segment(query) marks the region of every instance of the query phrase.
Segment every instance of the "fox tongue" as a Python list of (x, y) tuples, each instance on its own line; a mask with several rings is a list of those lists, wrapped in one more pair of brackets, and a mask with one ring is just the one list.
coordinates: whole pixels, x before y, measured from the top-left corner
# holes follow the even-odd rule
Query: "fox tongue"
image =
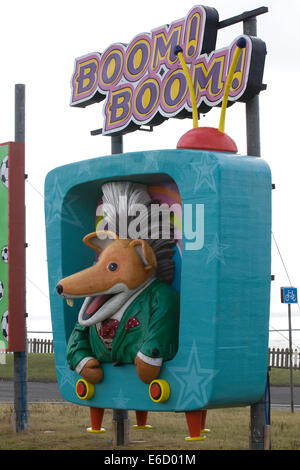
[(106, 295), (102, 295), (95, 297), (91, 303), (89, 305), (86, 311), (87, 316), (88, 315), (91, 315), (95, 313), (104, 303), (108, 298), (112, 297), (108, 294)]

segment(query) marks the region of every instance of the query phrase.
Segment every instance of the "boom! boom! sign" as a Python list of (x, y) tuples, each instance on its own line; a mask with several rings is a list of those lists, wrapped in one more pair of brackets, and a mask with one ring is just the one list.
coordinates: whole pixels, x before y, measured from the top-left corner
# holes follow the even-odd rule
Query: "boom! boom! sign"
[[(236, 39), (227, 47), (215, 51), (219, 20), (218, 13), (213, 7), (194, 6), (186, 17), (147, 33), (139, 34), (127, 45), (116, 43), (107, 48), (103, 53), (91, 53), (76, 59), (72, 82), (71, 106), (83, 107), (106, 99), (103, 109), (104, 120), (102, 133), (107, 135), (115, 133), (124, 133), (133, 131), (143, 125), (159, 125), (166, 119), (173, 117), (181, 118), (191, 116), (192, 108), (186, 77), (178, 63), (174, 50), (177, 45), (181, 46), (194, 83), (198, 111), (203, 113), (208, 112), (212, 107), (220, 104), (223, 97), (226, 80), (236, 47)], [(230, 102), (241, 101), (246, 102), (261, 90), (266, 48), (264, 42), (257, 38), (245, 36), (246, 46), (237, 64), (229, 96)]]

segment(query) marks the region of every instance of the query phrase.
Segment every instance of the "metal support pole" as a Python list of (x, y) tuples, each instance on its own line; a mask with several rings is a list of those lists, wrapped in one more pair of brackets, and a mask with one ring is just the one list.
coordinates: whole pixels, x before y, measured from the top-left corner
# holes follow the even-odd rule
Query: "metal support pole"
[(123, 136), (121, 135), (115, 135), (111, 136), (111, 153), (114, 154), (118, 154), (123, 153)]
[[(123, 410), (113, 409), (113, 422), (112, 420), (113, 427), (113, 444), (118, 446), (125, 445), (129, 444), (129, 425), (130, 425), (128, 417), (128, 410)], [(123, 139), (122, 135), (113, 136), (111, 138), (111, 150), (112, 154), (118, 154), (123, 153)]]
[[(260, 130), (259, 107), (259, 96), (257, 95), (246, 103), (246, 118), (247, 140), (247, 155), (252, 156), (261, 157), (260, 146)], [(251, 36), (257, 36), (257, 21), (256, 16), (248, 19), (243, 22), (243, 30), (244, 34)]]
[[(25, 431), (28, 429), (29, 421), (29, 415), (27, 403), (27, 372), (28, 368), (27, 347), (26, 316), (26, 299), (24, 304), (25, 342), (25, 350), (20, 352), (14, 352), (14, 423), (16, 432)], [(17, 84), (15, 87), (15, 142), (21, 142), (25, 144), (25, 85), (21, 84)], [(26, 240), (24, 240), (24, 255), (26, 260)], [(26, 280), (24, 275), (24, 288), (26, 294)]]
[(250, 407), (251, 434), (250, 447), (251, 450), (264, 450), (264, 441), (266, 420), (265, 419), (265, 398), (263, 394), (260, 401)]
[(257, 94), (255, 97), (254, 97), (246, 103), (246, 118), (247, 140), (247, 155), (252, 156), (259, 157), (261, 156), (260, 143), (260, 132), (259, 109), (259, 98)]
[(290, 403), (291, 407), (291, 411), (293, 414), (294, 410), (294, 405), (293, 386), (293, 357), (292, 340), (292, 336), (291, 317), (291, 304), (288, 304), (288, 312), (289, 332), (289, 343), (290, 367), (290, 393), (291, 399)]
[(128, 417), (128, 410), (120, 410), (114, 409), (113, 412), (112, 428), (113, 430), (113, 445), (120, 446), (129, 444), (129, 440), (130, 421)]
[[(261, 156), (260, 143), (260, 130), (259, 107), (259, 96), (257, 95), (246, 103), (246, 117), (247, 139), (247, 154), (251, 156), (259, 157)], [(251, 405), (250, 417), (251, 419), (251, 431), (250, 448), (253, 450), (265, 450), (264, 440), (265, 436), (266, 421), (265, 412), (265, 397), (264, 394), (256, 404)], [(257, 36), (257, 21), (256, 17), (247, 18), (243, 23), (243, 33), (250, 36)]]
[(16, 84), (15, 87), (15, 142), (20, 142), (25, 143), (25, 85), (21, 84)]

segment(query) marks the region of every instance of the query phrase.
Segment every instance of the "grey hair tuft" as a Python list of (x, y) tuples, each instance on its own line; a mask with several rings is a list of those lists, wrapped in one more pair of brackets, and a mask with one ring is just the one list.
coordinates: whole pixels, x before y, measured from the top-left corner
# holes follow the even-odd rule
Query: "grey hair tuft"
[[(174, 235), (174, 227), (171, 221), (169, 221), (170, 233), (170, 237), (166, 239), (161, 237), (163, 229), (160, 217), (156, 221), (151, 220), (151, 204), (159, 204), (159, 201), (151, 199), (147, 190), (147, 186), (143, 184), (128, 182), (109, 182), (102, 185), (103, 196), (102, 203), (106, 207), (105, 214), (102, 225), (103, 230), (113, 224), (116, 228), (116, 234), (120, 237), (120, 221), (124, 216), (129, 224), (134, 217), (129, 215), (131, 206), (141, 204), (148, 209), (139, 216), (140, 225), (139, 238), (145, 239), (152, 248), (156, 256), (157, 261), (157, 265), (156, 277), (167, 284), (171, 284), (174, 278), (175, 268), (175, 264), (173, 260), (175, 240)], [(149, 239), (149, 233), (151, 233), (151, 237)]]

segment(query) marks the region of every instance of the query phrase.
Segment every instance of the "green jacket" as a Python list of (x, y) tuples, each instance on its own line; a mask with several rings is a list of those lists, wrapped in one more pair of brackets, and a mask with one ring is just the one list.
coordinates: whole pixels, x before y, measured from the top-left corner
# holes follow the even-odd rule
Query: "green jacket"
[[(133, 363), (138, 351), (151, 358), (163, 358), (163, 360), (171, 360), (175, 355), (178, 348), (179, 315), (180, 305), (180, 299), (178, 294), (168, 285), (158, 280), (155, 280), (137, 296), (125, 311), (116, 332), (111, 351), (107, 349), (98, 335), (96, 325), (88, 327), (82, 326), (77, 322), (68, 342), (67, 351), (67, 362), (74, 371), (76, 367), (84, 357), (92, 356), (102, 362), (108, 362)], [(139, 324), (126, 330), (125, 326), (130, 317), (135, 317)]]

